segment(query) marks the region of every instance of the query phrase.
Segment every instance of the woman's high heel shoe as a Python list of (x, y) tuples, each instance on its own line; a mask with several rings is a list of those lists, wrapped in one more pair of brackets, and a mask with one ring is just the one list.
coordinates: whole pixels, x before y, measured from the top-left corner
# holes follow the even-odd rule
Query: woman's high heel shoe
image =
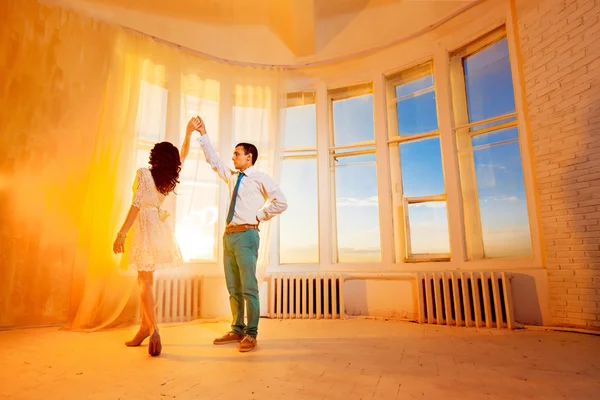
[(147, 329), (144, 331), (138, 331), (134, 337), (134, 338), (129, 341), (125, 342), (126, 346), (131, 347), (135, 347), (140, 346), (143, 341), (150, 335), (150, 331), (151, 330)]
[(148, 347), (148, 351), (149, 355), (153, 356), (157, 356), (161, 354), (162, 346), (160, 336), (159, 334), (155, 332), (150, 338)]

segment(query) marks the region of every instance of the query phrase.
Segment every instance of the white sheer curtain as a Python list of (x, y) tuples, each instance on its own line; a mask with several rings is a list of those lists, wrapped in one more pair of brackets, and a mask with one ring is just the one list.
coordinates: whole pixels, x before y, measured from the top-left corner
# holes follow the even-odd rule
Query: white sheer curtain
[[(251, 142), (257, 146), (259, 154), (256, 166), (259, 170), (272, 176), (277, 180), (279, 176), (280, 159), (279, 155), (282, 120), (283, 116), (281, 110), (285, 103), (285, 94), (281, 92), (282, 74), (274, 75), (271, 80), (266, 81), (260, 86), (254, 86), (248, 82), (237, 82), (235, 88), (234, 110), (233, 114), (234, 128), (233, 136), (236, 142)], [(270, 249), (271, 237), (276, 220), (273, 219), (261, 225), (261, 238), (257, 271), (257, 277), (261, 283), (266, 273), (266, 267), (271, 263), (270, 256)]]
[[(185, 124), (191, 115), (200, 114), (206, 121), (210, 135), (224, 159), (229, 160), (234, 146), (239, 140), (257, 144), (260, 156), (257, 168), (275, 176), (283, 76), (280, 71), (232, 66), (202, 59), (136, 34), (56, 8), (43, 6), (33, 0), (7, 0), (0, 5), (0, 42), (8, 55), (0, 60), (0, 135), (3, 145), (0, 151), (0, 194), (4, 200), (0, 210), (3, 226), (0, 243), (4, 257), (0, 277), (0, 327), (65, 323), (69, 329), (90, 331), (129, 323), (137, 319), (137, 299), (134, 280), (119, 269), (120, 258), (112, 254), (112, 242), (131, 202), (131, 187), (136, 167), (147, 165), (148, 151), (155, 142), (165, 140), (181, 146)], [(172, 214), (169, 221), (181, 243), (185, 258), (194, 264), (173, 273), (202, 273), (203, 264), (221, 266), (221, 237), (227, 201), (223, 185), (204, 161), (196, 140), (183, 170), (176, 196), (170, 196), (166, 205)], [(261, 226), (260, 278), (268, 262), (271, 223)]]

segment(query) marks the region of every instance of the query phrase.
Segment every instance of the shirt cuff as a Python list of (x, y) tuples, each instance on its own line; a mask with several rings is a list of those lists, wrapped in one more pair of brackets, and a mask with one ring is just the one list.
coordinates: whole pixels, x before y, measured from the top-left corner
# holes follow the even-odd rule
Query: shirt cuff
[(260, 222), (264, 222), (264, 221), (268, 220), (268, 216), (265, 210), (264, 209), (260, 209), (262, 210), (259, 210), (256, 216), (257, 218)]

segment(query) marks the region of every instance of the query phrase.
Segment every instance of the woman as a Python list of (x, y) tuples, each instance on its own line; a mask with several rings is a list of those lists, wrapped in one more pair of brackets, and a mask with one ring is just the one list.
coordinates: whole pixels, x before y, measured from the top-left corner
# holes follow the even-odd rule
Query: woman
[(127, 248), (127, 254), (124, 255), (129, 267), (137, 269), (142, 309), (142, 321), (139, 330), (131, 341), (126, 342), (126, 346), (138, 346), (149, 336), (148, 352), (152, 356), (160, 355), (162, 348), (159, 331), (156, 323), (155, 306), (153, 295), (153, 275), (155, 270), (174, 267), (182, 264), (182, 256), (176, 240), (165, 220), (169, 215), (161, 207), (167, 195), (175, 190), (183, 162), (189, 152), (190, 140), (194, 126), (188, 125), (180, 156), (178, 149), (169, 142), (157, 143), (151, 151), (149, 162), (151, 168), (138, 168), (133, 188), (134, 192), (132, 205), (112, 247), (115, 254), (125, 252), (126, 237), (131, 227), (131, 233)]

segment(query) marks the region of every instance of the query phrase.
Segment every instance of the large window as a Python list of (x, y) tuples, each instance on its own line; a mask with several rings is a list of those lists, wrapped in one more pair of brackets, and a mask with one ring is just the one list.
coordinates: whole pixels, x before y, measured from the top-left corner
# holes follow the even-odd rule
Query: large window
[(459, 157), (468, 251), (471, 259), (487, 257), (531, 256), (531, 240), (516, 113), (507, 39), (503, 27), (481, 39), (455, 52), (451, 61), (456, 140)]
[(283, 140), (283, 156), (280, 185), (288, 201), (288, 209), (280, 217), (280, 263), (285, 264), (296, 263), (319, 263), (319, 230), (317, 160), (317, 141), (315, 94), (311, 92), (288, 93), (286, 107), (284, 111), (285, 126)]
[[(218, 178), (215, 173), (205, 161), (204, 156), (196, 141), (192, 140), (189, 154), (180, 173), (180, 182), (176, 190), (176, 217), (175, 234), (185, 259), (191, 261), (214, 261), (217, 257), (216, 251), (218, 247), (215, 241), (218, 230), (218, 203), (219, 199)], [(194, 75), (182, 76), (181, 88), (180, 115), (180, 125), (176, 144), (179, 148), (183, 142), (188, 121), (194, 116), (199, 115), (204, 121), (212, 143), (218, 152), (220, 142), (219, 133), (219, 83), (211, 80), (203, 80)]]
[(335, 211), (334, 216), (336, 229), (335, 234), (336, 243), (334, 261), (347, 263), (354, 262), (377, 262), (381, 260), (378, 196), (374, 132), (373, 107), (373, 89), (371, 83), (346, 88), (336, 89), (329, 92), (332, 127), (330, 157), (332, 168), (334, 187)]
[(397, 237), (404, 237), (405, 259), (413, 260), (449, 259), (450, 254), (444, 178), (442, 164), (433, 71), (431, 62), (391, 75), (388, 79), (388, 101), (392, 104), (395, 112), (390, 120), (390, 150), (392, 174), (395, 185), (401, 187), (401, 196), (396, 197), (395, 209), (398, 210), (396, 228), (403, 229), (403, 234)]
[[(214, 144), (218, 147), (219, 117), (219, 82), (203, 80), (195, 76), (182, 76), (180, 92), (172, 81), (173, 90), (171, 93), (161, 86), (144, 81), (141, 85), (140, 96), (136, 127), (137, 135), (137, 168), (148, 167), (149, 153), (156, 142), (169, 141), (179, 148), (183, 143), (187, 123), (192, 116), (199, 115), (204, 119)], [(164, 206), (175, 212), (169, 220), (172, 225), (185, 261), (215, 261), (217, 247), (215, 242), (218, 214), (218, 191), (216, 175), (204, 160), (198, 147), (191, 143), (191, 149), (180, 173), (178, 186), (165, 202)], [(167, 104), (174, 100), (178, 100), (180, 95), (180, 104)]]

